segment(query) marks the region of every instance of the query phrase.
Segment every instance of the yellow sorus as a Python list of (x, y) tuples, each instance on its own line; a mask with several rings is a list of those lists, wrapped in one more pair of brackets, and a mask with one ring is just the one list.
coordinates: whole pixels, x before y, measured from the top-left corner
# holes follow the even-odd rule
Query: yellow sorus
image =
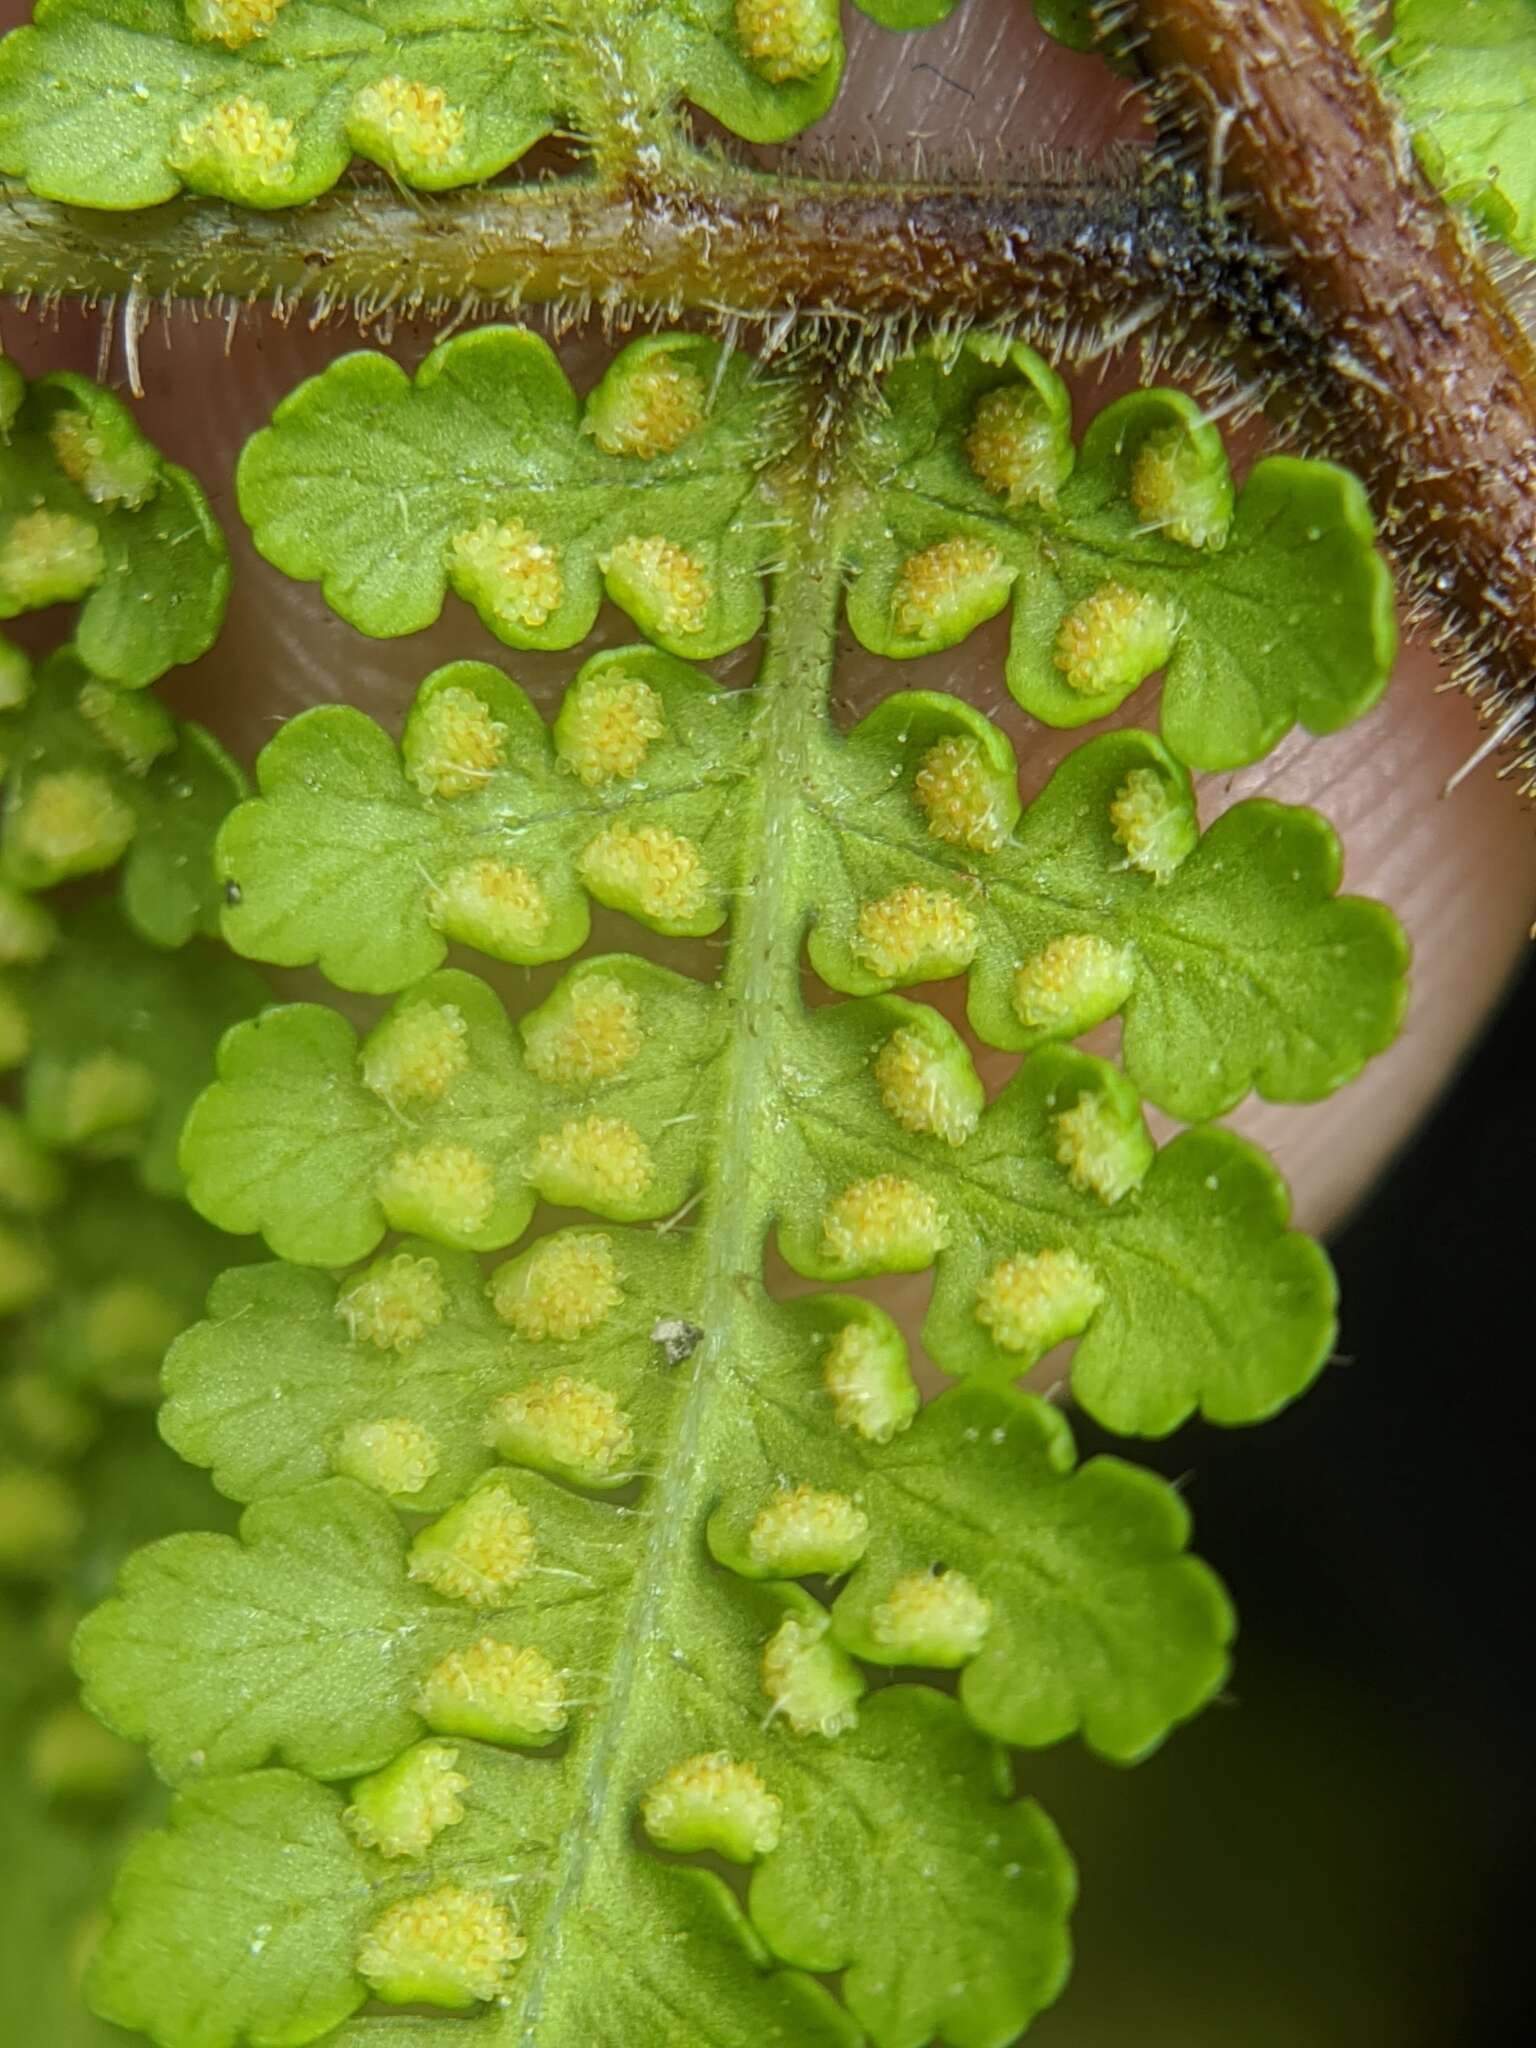
[(736, 0), (735, 19), (737, 34), (750, 63), (771, 85), (810, 80), (824, 70), (837, 54), (839, 24), (837, 0)]
[(106, 563), (97, 529), (88, 521), (67, 513), (42, 508), (15, 516), (0, 539), (0, 597), (12, 610), (30, 610), (79, 599), (95, 586), (105, 573)]
[(402, 1252), (374, 1264), (343, 1288), (335, 1304), (335, 1314), (344, 1322), (353, 1341), (370, 1343), (380, 1350), (404, 1351), (441, 1323), (446, 1312), (447, 1296), (440, 1267), (435, 1259)]
[(64, 1143), (75, 1143), (103, 1133), (123, 1129), (144, 1121), (158, 1100), (158, 1085), (147, 1065), (109, 1050), (88, 1057), (70, 1069), (63, 1090), (59, 1136)]
[(466, 120), (464, 109), (451, 103), (441, 88), (394, 74), (363, 86), (352, 102), (348, 125), (354, 141), (363, 152), (381, 157), (408, 176), (441, 177), (463, 161)]
[(699, 1754), (674, 1765), (643, 1794), (641, 1818), (650, 1840), (663, 1849), (682, 1855), (710, 1850), (743, 1865), (777, 1848), (782, 1828), (782, 1801), (767, 1789), (755, 1765), (734, 1759), (725, 1751)]
[(613, 669), (574, 684), (566, 695), (554, 729), (558, 759), (589, 788), (637, 776), (653, 743), (664, 735), (666, 729), (662, 698), (656, 690), (642, 680)]
[(24, 1007), (9, 988), (0, 986), (0, 1072), (9, 1071), (22, 1063), (28, 1056), (32, 1042), (31, 1026)]
[(1057, 937), (1018, 968), (1014, 977), (1012, 999), (1016, 1016), (1028, 1029), (1070, 1034), (1084, 1030), (1117, 1011), (1133, 990), (1135, 979), (1134, 959), (1129, 949), (1093, 935), (1067, 934)]
[(917, 1030), (902, 1026), (881, 1046), (872, 1066), (883, 1106), (900, 1126), (913, 1133), (939, 1137), (954, 1147), (963, 1144), (975, 1130), (980, 1116), (980, 1088), (968, 1091), (953, 1062), (959, 1055), (946, 1058)]
[(909, 1373), (898, 1338), (883, 1336), (864, 1322), (848, 1322), (826, 1348), (823, 1365), (823, 1384), (832, 1401), (837, 1424), (872, 1442), (887, 1443), (911, 1425), (919, 1406), (918, 1391)]
[(458, 1239), (472, 1238), (484, 1228), (497, 1199), (494, 1169), (472, 1147), (444, 1142), (395, 1153), (380, 1189), (380, 1197), (395, 1227)]
[(661, 824), (633, 826), (619, 818), (585, 846), (578, 863), (581, 879), (598, 898), (648, 921), (665, 925), (692, 923), (710, 904), (713, 887), (696, 843)]
[(455, 587), (497, 623), (515, 631), (536, 631), (546, 625), (561, 605), (564, 590), (559, 551), (518, 519), (502, 522), (493, 517), (454, 537), (451, 544)]
[(625, 377), (598, 419), (588, 415), (588, 428), (600, 449), (609, 455), (627, 457), (652, 458), (673, 452), (705, 421), (709, 394), (702, 375), (669, 352), (660, 352), (637, 364)]
[(934, 1197), (915, 1182), (889, 1173), (850, 1184), (825, 1206), (821, 1221), (821, 1257), (841, 1267), (862, 1270), (915, 1270), (927, 1265), (946, 1241), (941, 1213)]
[(451, 685), (435, 692), (413, 713), (406, 737), (405, 752), (410, 779), (424, 795), (454, 798), (481, 791), (505, 758), (507, 727), (495, 719), (482, 699), (469, 689)]
[(456, 1768), (458, 1751), (446, 1744), (426, 1740), (411, 1747), (384, 1769), (358, 1782), (353, 1789), (353, 1802), (342, 1817), (350, 1835), (359, 1845), (391, 1858), (423, 1856), (442, 1830), (458, 1824), (466, 1815), (462, 1799), (470, 1783)]
[(277, 189), (292, 181), (297, 152), (294, 121), (274, 114), (266, 104), (241, 94), (217, 105), (197, 119), (181, 123), (170, 158), (173, 167), (187, 175), (245, 190), (253, 186)]
[(432, 924), (469, 944), (497, 956), (535, 951), (544, 943), (552, 919), (545, 889), (536, 878), (520, 866), (504, 864), (487, 855), (454, 870), (431, 889), (427, 911)]
[(940, 978), (965, 970), (975, 955), (978, 933), (976, 916), (951, 893), (914, 883), (902, 886), (884, 898), (861, 906), (852, 951), (859, 964), (883, 981)]
[(430, 2004), (454, 2011), (495, 1999), (504, 1987), (509, 1969), (526, 1952), (527, 1942), (517, 1933), (509, 1913), (487, 1892), (471, 1891), (451, 1883), (406, 1898), (385, 1909), (361, 1937), (356, 1960), (357, 1971), (380, 1999), (393, 2004)]
[(440, 1467), (440, 1449), (434, 1438), (423, 1426), (407, 1417), (389, 1417), (367, 1422), (352, 1423), (343, 1434), (331, 1456), (332, 1469), (389, 1496), (408, 1496), (421, 1492)]
[(994, 778), (989, 774), (980, 743), (970, 735), (951, 735), (940, 739), (925, 752), (915, 778), (913, 795), (928, 821), (929, 835), (943, 842), (977, 852), (996, 852), (1007, 836)]
[(47, 912), (29, 896), (0, 882), (0, 966), (30, 965), (44, 958), (56, 942), (58, 930)]
[(997, 547), (988, 542), (967, 536), (956, 536), (934, 544), (909, 557), (902, 566), (892, 597), (892, 618), (899, 633), (908, 638), (934, 640), (964, 629), (1000, 607), (1013, 577)]
[(624, 1119), (593, 1115), (581, 1120), (568, 1120), (557, 1133), (543, 1135), (538, 1142), (531, 1178), (547, 1200), (564, 1206), (597, 1208), (601, 1211), (612, 1207), (629, 1208), (643, 1199), (653, 1180), (653, 1165), (649, 1148), (635, 1127)]
[(634, 992), (612, 976), (585, 975), (567, 982), (523, 1027), (526, 1066), (537, 1078), (557, 1087), (580, 1088), (614, 1078), (631, 1064), (644, 1043), (639, 1023), (639, 1001)]
[(956, 1668), (973, 1658), (983, 1645), (991, 1620), (991, 1604), (964, 1572), (935, 1570), (916, 1571), (898, 1578), (885, 1598), (872, 1608), (869, 1631), (875, 1642), (897, 1662), (946, 1669)]
[(174, 722), (149, 693), (130, 693), (92, 678), (81, 687), (75, 700), (79, 711), (97, 737), (136, 777), (143, 777), (158, 757), (174, 748), (176, 740)]
[(1012, 506), (1032, 503), (1047, 509), (1055, 504), (1057, 493), (1071, 468), (1071, 452), (1060, 427), (1040, 395), (1025, 384), (1013, 384), (989, 391), (978, 400), (965, 444), (970, 466), (982, 483)]
[(53, 1569), (77, 1542), (84, 1527), (84, 1512), (72, 1488), (54, 1473), (26, 1466), (0, 1472), (0, 1574), (29, 1575), (40, 1568)]
[(869, 1537), (869, 1519), (863, 1508), (849, 1495), (804, 1484), (780, 1491), (758, 1512), (748, 1537), (748, 1554), (754, 1566), (787, 1578), (811, 1574), (841, 1574), (851, 1569), (863, 1555)]
[(269, 31), (286, 0), (184, 0), (185, 15), (192, 34), (201, 41), (217, 41), (232, 49), (238, 49)]
[(796, 1734), (834, 1737), (858, 1724), (857, 1704), (866, 1686), (851, 1658), (828, 1638), (829, 1621), (824, 1615), (808, 1620), (789, 1614), (764, 1646), (760, 1667), (760, 1686), (775, 1716), (782, 1716)]
[(68, 405), (53, 415), (47, 432), (57, 465), (94, 503), (139, 507), (153, 494), (157, 484), (157, 459), (149, 445), (136, 437), (122, 437), (115, 449), (85, 409)]
[(1203, 457), (1192, 435), (1175, 424), (1151, 434), (1142, 445), (1133, 468), (1130, 493), (1135, 509), (1146, 522), (1181, 544), (1198, 549), (1220, 549), (1229, 535), (1232, 513), (1231, 484), (1223, 464), (1213, 465)]
[(1054, 664), (1074, 692), (1090, 697), (1136, 685), (1165, 663), (1172, 653), (1178, 626), (1177, 612), (1163, 600), (1110, 581), (1096, 589), (1066, 613), (1058, 632), (1053, 653)]
[(611, 1392), (587, 1380), (563, 1375), (550, 1382), (534, 1382), (494, 1404), (487, 1420), (487, 1438), (501, 1456), (510, 1461), (569, 1476), (578, 1483), (600, 1485), (625, 1472), (635, 1447), (630, 1421)]
[(573, 1341), (600, 1327), (624, 1298), (611, 1239), (602, 1233), (575, 1231), (545, 1238), (528, 1252), (498, 1268), (488, 1290), (497, 1315), (528, 1342)]
[(1104, 1094), (1091, 1090), (1084, 1092), (1072, 1106), (1054, 1118), (1056, 1161), (1066, 1169), (1072, 1185), (1080, 1191), (1093, 1193), (1107, 1206), (1112, 1206), (1140, 1184), (1151, 1162), (1154, 1147), (1141, 1124), (1128, 1125)]
[(423, 1683), (418, 1705), (425, 1721), (436, 1732), (509, 1744), (543, 1747), (565, 1728), (569, 1716), (562, 1677), (540, 1649), (484, 1637), (465, 1649), (450, 1652), (433, 1667)]
[(1034, 1359), (1068, 1337), (1080, 1334), (1107, 1296), (1094, 1270), (1069, 1250), (1049, 1249), (1034, 1253), (1017, 1253), (999, 1262), (983, 1280), (977, 1292), (975, 1316), (1003, 1350)]
[(634, 615), (641, 616), (655, 632), (669, 639), (685, 638), (703, 631), (713, 593), (710, 581), (699, 559), (661, 535), (627, 537), (603, 558), (601, 566), (608, 577), (617, 602)]
[(56, 880), (113, 863), (131, 842), (137, 827), (136, 813), (119, 798), (107, 778), (82, 768), (40, 774), (27, 785), (7, 820), (7, 834), (13, 855), (46, 868)]
[(453, 1082), (469, 1068), (467, 1025), (461, 1010), (451, 1004), (416, 1003), (392, 1015), (369, 1036), (362, 1055), (362, 1078), (367, 1087), (397, 1109), (441, 1100)]
[(503, 1478), (493, 1477), (475, 1488), (466, 1498), (414, 1537), (410, 1551), (409, 1576), (441, 1594), (478, 1608), (501, 1605), (512, 1589), (530, 1573), (538, 1549), (532, 1517)]
[(1112, 834), (1126, 852), (1128, 864), (1160, 884), (1166, 884), (1197, 843), (1198, 831), (1192, 806), (1166, 776), (1151, 767), (1131, 768), (1110, 804)]
[(101, 1367), (132, 1360), (152, 1360), (157, 1370), (159, 1360), (186, 1323), (183, 1306), (149, 1283), (124, 1279), (104, 1287), (92, 1296), (79, 1327), (78, 1340), (82, 1362)]

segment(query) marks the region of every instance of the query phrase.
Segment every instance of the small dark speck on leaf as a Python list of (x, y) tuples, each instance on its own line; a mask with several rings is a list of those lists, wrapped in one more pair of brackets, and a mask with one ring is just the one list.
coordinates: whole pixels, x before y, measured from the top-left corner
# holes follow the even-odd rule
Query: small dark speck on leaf
[(243, 901), (243, 893), (240, 886), (236, 881), (230, 880), (224, 884), (224, 899), (226, 904), (230, 906), (237, 906)]
[(650, 1333), (651, 1340), (662, 1348), (665, 1364), (675, 1367), (690, 1356), (704, 1336), (703, 1328), (680, 1317), (662, 1317), (655, 1322)]

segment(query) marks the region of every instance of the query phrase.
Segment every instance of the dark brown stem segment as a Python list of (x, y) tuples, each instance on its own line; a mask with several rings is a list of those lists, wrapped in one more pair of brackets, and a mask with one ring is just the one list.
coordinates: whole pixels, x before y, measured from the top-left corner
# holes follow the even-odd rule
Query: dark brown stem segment
[(1459, 224), (1419, 173), (1405, 132), (1363, 62), (1342, 14), (1327, 0), (1133, 0), (1143, 55), (1162, 93), (1196, 126), (1227, 188), (1243, 194), (1243, 218), (1277, 253), (1312, 315), (1333, 374), (1325, 402), (1311, 407), (1312, 439), (1360, 471), (1416, 587), (1439, 611), (1474, 692), (1500, 710), (1536, 689), (1536, 353)]
[(769, 179), (710, 167), (697, 186), (606, 188), (576, 180), (506, 185), (433, 199), (407, 199), (386, 185), (347, 186), (301, 210), (261, 214), (190, 197), (127, 217), (64, 207), (0, 182), (0, 291), (47, 300), (62, 296), (257, 300), (356, 313), (505, 309), (541, 305), (628, 322), (680, 315), (768, 323), (802, 319), (900, 338), (940, 326), (999, 323), (1056, 351), (1079, 355), (1160, 320), (1181, 329), (1213, 302), (1240, 303), (1255, 325), (1279, 332), (1295, 321), (1282, 286), (1239, 229), (1211, 217), (1199, 179), (1126, 151), (1096, 165), (1049, 159), (1006, 181), (910, 183)]

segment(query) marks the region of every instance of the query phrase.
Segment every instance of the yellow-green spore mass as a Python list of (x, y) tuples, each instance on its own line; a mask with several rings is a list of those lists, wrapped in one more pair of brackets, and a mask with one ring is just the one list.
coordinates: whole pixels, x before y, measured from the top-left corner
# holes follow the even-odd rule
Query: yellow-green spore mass
[(58, 1136), (65, 1144), (76, 1144), (142, 1123), (151, 1114), (160, 1093), (153, 1074), (144, 1063), (107, 1049), (78, 1062), (68, 1072), (60, 1098)]
[(658, 1847), (680, 1855), (710, 1851), (745, 1865), (777, 1848), (782, 1833), (782, 1802), (765, 1784), (757, 1768), (721, 1750), (692, 1756), (670, 1767), (642, 1796), (641, 1816), (646, 1833)]
[(796, 1735), (833, 1738), (857, 1725), (859, 1703), (866, 1685), (853, 1660), (829, 1636), (829, 1621), (825, 1615), (810, 1619), (788, 1614), (765, 1644), (760, 1661), (760, 1688), (770, 1704), (771, 1716), (783, 1718)]
[(343, 1816), (348, 1832), (359, 1845), (390, 1858), (421, 1858), (444, 1830), (461, 1822), (465, 1816), (464, 1796), (470, 1783), (456, 1768), (459, 1751), (444, 1742), (425, 1741), (412, 1746), (382, 1770), (362, 1779), (354, 1786), (352, 1803)]
[(419, 1711), (433, 1732), (522, 1747), (544, 1747), (566, 1727), (569, 1713), (564, 1682), (546, 1655), (535, 1647), (484, 1637), (464, 1649), (449, 1652), (425, 1675), (418, 1702)]
[(270, 205), (279, 201), (284, 189), (292, 183), (299, 149), (293, 120), (274, 113), (265, 102), (239, 94), (180, 124), (169, 158), (172, 167), (193, 182), (236, 199)]
[(552, 915), (546, 891), (538, 879), (521, 866), (482, 856), (454, 869), (433, 886), (427, 899), (430, 922), (449, 935), (492, 955), (513, 959), (539, 952), (550, 930)]
[(717, 893), (698, 846), (686, 836), (658, 823), (632, 825), (621, 817), (607, 827), (585, 846), (577, 865), (585, 886), (601, 901), (663, 928), (689, 926), (714, 910)]
[(828, 1203), (822, 1213), (820, 1253), (824, 1259), (845, 1269), (863, 1271), (919, 1270), (928, 1265), (946, 1240), (942, 1214), (936, 1198), (917, 1182), (887, 1172), (849, 1184)]
[[(84, 1509), (68, 1482), (51, 1471), (20, 1466), (0, 1471), (0, 1579), (50, 1574), (59, 1568), (84, 1531)], [(5, 1301), (4, 1246), (0, 1242), (0, 1302)]]
[(997, 612), (1006, 601), (1015, 573), (994, 544), (971, 536), (955, 536), (933, 544), (909, 557), (900, 570), (892, 596), (892, 619), (898, 633), (907, 640), (949, 644)]
[(822, 1377), (838, 1426), (870, 1442), (887, 1443), (911, 1425), (920, 1405), (918, 1391), (908, 1368), (904, 1347), (894, 1331), (883, 1331), (859, 1320), (846, 1324), (829, 1343), (823, 1356)]
[(1114, 1106), (1108, 1095), (1088, 1089), (1077, 1101), (1052, 1119), (1055, 1157), (1077, 1190), (1093, 1193), (1107, 1208), (1119, 1202), (1142, 1182), (1155, 1154), (1152, 1142), (1139, 1118), (1132, 1121)]
[(333, 1470), (390, 1497), (408, 1498), (420, 1492), (437, 1472), (441, 1462), (441, 1448), (427, 1428), (408, 1417), (393, 1416), (355, 1422), (342, 1433), (330, 1456)]
[(625, 538), (601, 560), (613, 598), (648, 630), (667, 640), (685, 639), (703, 632), (714, 592), (704, 565), (690, 552), (658, 534)]
[(543, 1239), (530, 1250), (497, 1269), (488, 1289), (496, 1314), (522, 1338), (535, 1344), (547, 1341), (572, 1342), (600, 1328), (624, 1298), (611, 1238), (601, 1232), (569, 1231)]
[(453, 799), (481, 791), (506, 758), (507, 730), (475, 692), (454, 684), (437, 690), (417, 707), (406, 732), (403, 753), (409, 777), (421, 794)]
[(54, 1266), (45, 1250), (32, 1235), (22, 1235), (0, 1219), (0, 1316), (15, 1314), (31, 1306), (50, 1292), (55, 1282)]
[(564, 583), (559, 549), (521, 521), (487, 518), (474, 528), (454, 536), (450, 546), (450, 571), (455, 588), (498, 628), (516, 635), (539, 632), (563, 603)]
[(441, 1143), (402, 1149), (395, 1154), (380, 1186), (380, 1197), (396, 1227), (455, 1242), (474, 1238), (486, 1226), (496, 1201), (496, 1178), (493, 1166), (469, 1145)]
[(362, 1072), (365, 1085), (396, 1109), (404, 1111), (441, 1100), (456, 1079), (467, 1071), (470, 1063), (467, 1024), (461, 1011), (452, 1004), (417, 1003), (393, 1015), (370, 1035), (363, 1055)]
[(1233, 491), (1225, 460), (1213, 461), (1183, 427), (1172, 425), (1147, 436), (1134, 463), (1130, 488), (1133, 504), (1144, 521), (1177, 542), (1194, 549), (1220, 550), (1229, 536), (1233, 513)]
[(996, 852), (1008, 836), (994, 776), (990, 773), (979, 741), (969, 735), (947, 735), (933, 744), (924, 754), (914, 780), (914, 798), (927, 820), (930, 835), (942, 842), (976, 852)]
[(375, 1263), (341, 1289), (334, 1308), (354, 1342), (370, 1344), (381, 1351), (406, 1351), (442, 1322), (447, 1306), (447, 1295), (440, 1266), (434, 1258), (401, 1252)]
[(138, 825), (135, 811), (119, 797), (108, 778), (86, 769), (65, 769), (36, 775), (12, 806), (6, 825), (11, 857), (33, 869), (43, 884), (98, 870), (113, 863), (132, 841)]
[(497, 1998), (513, 1964), (525, 1954), (527, 1943), (517, 1932), (509, 1911), (489, 1893), (446, 1883), (388, 1906), (370, 1925), (358, 1946), (357, 1971), (381, 2000), (399, 2005), (426, 2004), (458, 2011)]
[(269, 31), (287, 0), (183, 0), (187, 23), (195, 37), (206, 42), (219, 42), (231, 50), (241, 48)]
[(615, 977), (593, 974), (568, 981), (522, 1025), (526, 1065), (539, 1079), (560, 1087), (578, 1089), (615, 1078), (631, 1065), (643, 1046), (639, 998)]
[(991, 1605), (969, 1577), (960, 1571), (930, 1569), (902, 1575), (870, 1613), (870, 1635), (892, 1661), (942, 1669), (957, 1669), (977, 1654), (985, 1640), (991, 1619)]
[(155, 1365), (185, 1324), (184, 1306), (148, 1281), (128, 1278), (108, 1283), (93, 1294), (79, 1323), (81, 1362), (102, 1373), (137, 1360), (153, 1360)]
[(564, 1206), (594, 1208), (600, 1213), (629, 1211), (644, 1201), (655, 1175), (651, 1153), (641, 1134), (624, 1118), (595, 1115), (571, 1120), (538, 1140), (530, 1177), (547, 1200)]
[(1129, 948), (1092, 934), (1066, 934), (1057, 937), (1019, 966), (1013, 978), (1012, 1001), (1018, 1020), (1029, 1029), (1071, 1036), (1090, 1028), (1118, 1010), (1135, 987), (1135, 963)]
[(481, 1483), (461, 1502), (413, 1538), (408, 1575), (447, 1597), (480, 1609), (499, 1605), (533, 1568), (538, 1546), (532, 1516), (503, 1478), (493, 1477)]
[(85, 519), (44, 507), (15, 516), (0, 534), (0, 612), (5, 615), (78, 600), (87, 594), (105, 575), (106, 561), (96, 527)]
[(856, 961), (870, 973), (883, 980), (908, 982), (921, 979), (940, 979), (963, 971), (974, 959), (979, 931), (974, 913), (952, 893), (915, 883), (904, 885), (883, 898), (865, 904), (859, 909), (852, 949)]
[(633, 1425), (612, 1392), (586, 1379), (563, 1374), (550, 1381), (534, 1381), (494, 1403), (487, 1420), (486, 1439), (507, 1461), (562, 1476), (577, 1484), (602, 1486), (628, 1473), (634, 1449)]
[(650, 355), (620, 374), (606, 379), (586, 416), (586, 427), (602, 452), (615, 456), (648, 459), (675, 452), (703, 423), (709, 406), (706, 382), (697, 370), (668, 350)]
[(1013, 507), (1028, 503), (1050, 509), (1072, 468), (1073, 454), (1070, 439), (1041, 396), (1027, 384), (1017, 383), (985, 392), (977, 402), (964, 447), (971, 467), (981, 482)]
[(1081, 1334), (1107, 1296), (1095, 1270), (1069, 1249), (1050, 1248), (1031, 1253), (1019, 1252), (999, 1261), (981, 1282), (976, 1295), (974, 1315), (1001, 1349), (1032, 1360), (1067, 1338)]
[(839, 18), (836, 0), (735, 0), (735, 25), (740, 44), (750, 64), (768, 82), (776, 85), (813, 79), (835, 59), (839, 44)]
[(575, 682), (564, 698), (554, 729), (557, 757), (586, 787), (596, 789), (615, 781), (635, 779), (643, 768), (653, 744), (664, 736), (667, 727), (661, 695), (642, 679), (611, 669)]
[(1061, 622), (1053, 652), (1054, 665), (1073, 691), (1087, 698), (1132, 688), (1166, 663), (1173, 652), (1179, 624), (1178, 612), (1162, 599), (1110, 580), (1071, 607)]
[(1158, 885), (1166, 884), (1198, 843), (1198, 829), (1192, 804), (1166, 775), (1151, 767), (1131, 768), (1110, 802), (1110, 819), (1113, 836), (1125, 851), (1127, 865), (1148, 876)]
[(111, 436), (85, 409), (67, 405), (52, 416), (47, 433), (58, 467), (95, 504), (136, 508), (152, 497), (158, 482), (158, 463), (152, 447), (142, 439), (126, 433)]
[(901, 1026), (881, 1045), (872, 1066), (883, 1107), (902, 1128), (915, 1134), (936, 1136), (952, 1146), (962, 1145), (978, 1125), (983, 1093), (974, 1076), (966, 1071), (961, 1053), (941, 1053), (921, 1031)]
[(815, 1574), (839, 1575), (851, 1569), (861, 1558), (869, 1540), (869, 1516), (856, 1500), (845, 1493), (804, 1484), (782, 1490), (763, 1505), (750, 1528), (747, 1546), (752, 1565), (786, 1578)]
[(447, 178), (465, 161), (466, 114), (440, 87), (392, 73), (364, 86), (353, 99), (348, 118), (348, 131), (356, 147), (371, 158), (397, 171), (406, 181)]

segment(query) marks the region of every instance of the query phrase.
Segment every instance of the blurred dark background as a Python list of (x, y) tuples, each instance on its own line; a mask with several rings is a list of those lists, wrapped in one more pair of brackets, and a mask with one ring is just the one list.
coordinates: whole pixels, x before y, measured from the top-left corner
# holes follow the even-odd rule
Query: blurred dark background
[[(1307, 1398), (1259, 1432), (1186, 1429), (1152, 1455), (1192, 1504), (1199, 1549), (1229, 1580), (1243, 1620), (1231, 1697), (1128, 1775), (1063, 1750), (1026, 1774), (1078, 1853), (1084, 1880), (1077, 1981), (1063, 2006), (1031, 2030), (1030, 2048), (1508, 2048), (1533, 2036), (1530, 1899), (1536, 1780), (1531, 1740), (1533, 1565), (1536, 1501), (1528, 1425), (1536, 1271), (1536, 957), (1431, 1119), (1333, 1248), (1343, 1290), (1341, 1357)], [(1116, 1449), (1077, 1419), (1084, 1450)]]

